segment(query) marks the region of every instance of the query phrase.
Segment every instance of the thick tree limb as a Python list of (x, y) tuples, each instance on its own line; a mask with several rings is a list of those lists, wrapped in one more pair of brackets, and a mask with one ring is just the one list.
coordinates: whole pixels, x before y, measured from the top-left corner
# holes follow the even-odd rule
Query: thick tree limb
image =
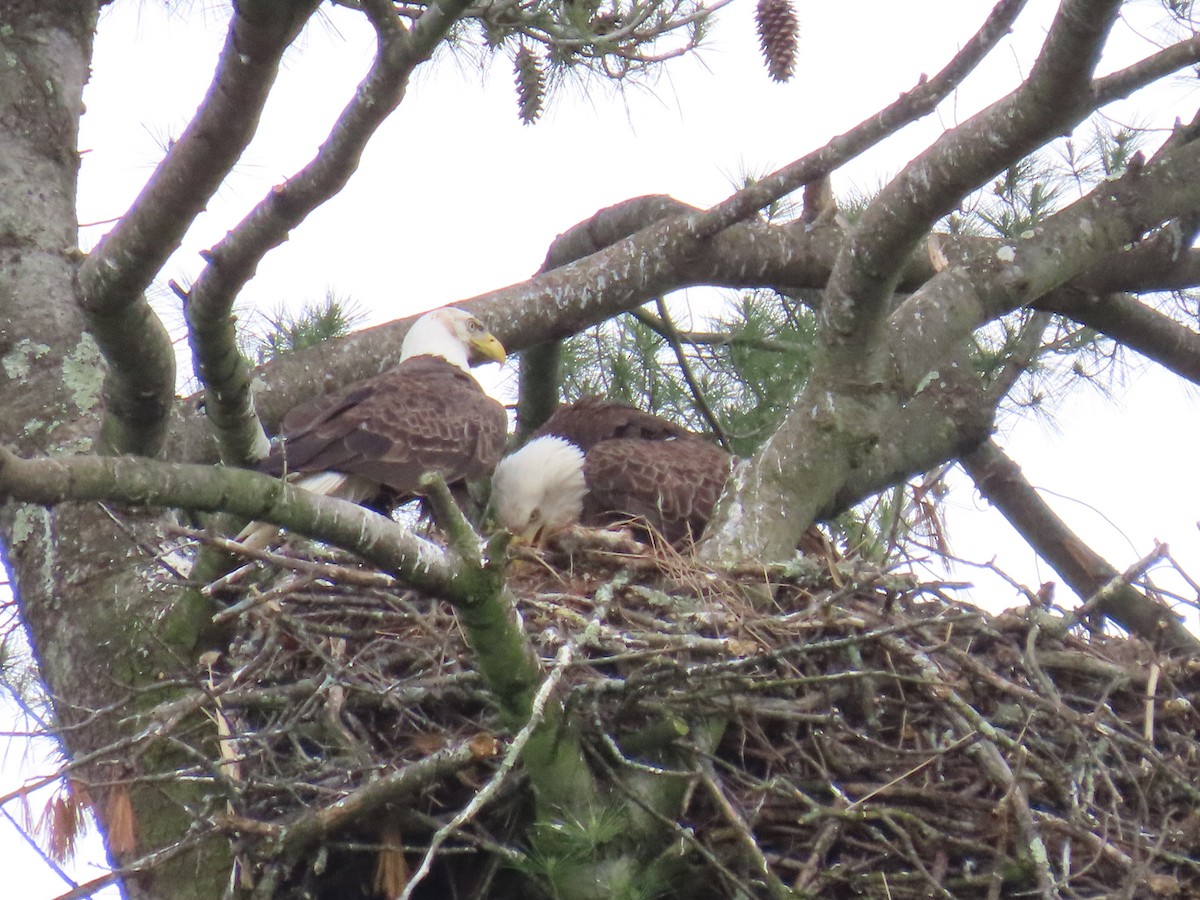
[(1195, 384), (1200, 384), (1200, 335), (1164, 314), (1149, 307), (1128, 294), (1111, 294), (1097, 295), (1070, 289), (1059, 289), (1037, 304), (1039, 308), (1052, 310), (1105, 334)]
[[(209, 512), (222, 511), (288, 528), (292, 532), (344, 547), (418, 591), (452, 602), (477, 654), (479, 669), (508, 723), (517, 729), (528, 719), (541, 674), (538, 660), (520, 624), (513, 597), (504, 587), (504, 537), (489, 543), (487, 557), (475, 550), (464, 556), (452, 554), (378, 514), (352, 503), (302, 490), (277, 479), (244, 469), (169, 463), (130, 457), (80, 456), (49, 459), (22, 459), (0, 448), (0, 498), (38, 504), (100, 500), (140, 506), (175, 507)], [(553, 785), (566, 785), (564, 797), (573, 796), (579, 786), (578, 753), (551, 732), (535, 742), (534, 760)], [(467, 540), (461, 515), (456, 527), (460, 543)]]
[(103, 426), (104, 442), (110, 451), (153, 455), (161, 449), (175, 386), (174, 349), (167, 331), (145, 300), (144, 292), (241, 155), (256, 130), (259, 117), (277, 75), (280, 57), (318, 6), (317, 0), (283, 4), (243, 4), (236, 6), (212, 84), (193, 121), (174, 144), (132, 206), (83, 263), (78, 279), (89, 327), (110, 367), (105, 384), (107, 418)]
[(988, 381), (979, 378), (964, 344), (955, 358), (946, 361), (914, 397), (892, 397), (891, 424), (886, 430), (887, 439), (879, 441), (866, 453), (831, 502), (816, 518), (823, 520), (836, 516), (876, 493), (969, 452), (992, 436), (996, 410), (1042, 347), (1042, 335), (1049, 321), (1048, 313), (1034, 313), (1019, 336), (997, 375)]
[(247, 519), (267, 521), (303, 535), (349, 549), (418, 590), (449, 599), (462, 597), (468, 579), (462, 567), (438, 546), (415, 535), (385, 517), (345, 500), (318, 495), (253, 471), (221, 467), (162, 462), (132, 457), (79, 456), (56, 458), (22, 459), (0, 448), (0, 498), (45, 505), (73, 501), (101, 500), (141, 507), (172, 507), (207, 512), (225, 511)]
[(916, 396), (908, 399), (892, 396), (886, 412), (886, 424), (881, 432), (886, 436), (861, 454), (857, 465), (846, 475), (846, 480), (814, 518), (824, 520), (836, 516), (878, 492), (958, 457), (988, 438), (993, 430), (995, 413), (1020, 367), (1014, 364), (1008, 379), (986, 385), (978, 376), (966, 352), (939, 367), (937, 374)]
[(1139, 239), (1157, 225), (1200, 210), (1200, 187), (1192, 176), (1200, 160), (1200, 145), (1195, 124), (1179, 131), (1186, 139), (1164, 152), (1144, 168), (1132, 169), (1116, 181), (1104, 182), (1087, 195), (1049, 218), (1032, 235), (1003, 244), (995, 253), (943, 271), (907, 299), (890, 317), (887, 352), (892, 354), (893, 371), (900, 382), (913, 388), (976, 328), (1018, 307), (1030, 305)]
[[(771, 225), (755, 222), (735, 226), (710, 240), (705, 253), (679, 261), (657, 284), (659, 290), (669, 291), (700, 285), (745, 288), (773, 285), (788, 289), (824, 287), (844, 234), (835, 226), (806, 230), (789, 225)], [(257, 371), (261, 389), (256, 392), (256, 404), (263, 419), (271, 427), (296, 403), (377, 373), (393, 356), (414, 316), (366, 329), (313, 350), (287, 355)], [(546, 304), (563, 301), (566, 284), (540, 277), (476, 297), (461, 304), (483, 318), (511, 352), (521, 352), (594, 322), (562, 328), (546, 312)], [(1118, 250), (1072, 281), (1092, 292), (1174, 290), (1200, 285), (1200, 251), (1188, 250), (1168, 259), (1163, 253), (1143, 254), (1141, 243), (1131, 251)], [(595, 322), (643, 304), (652, 293), (613, 291), (591, 276), (584, 279)], [(212, 459), (206, 425), (186, 409), (178, 435), (181, 441), (173, 455), (191, 459)], [(898, 288), (912, 293), (935, 275), (924, 250), (913, 253)], [(996, 239), (961, 238), (954, 240), (956, 258), (993, 255), (1004, 243)], [(602, 255), (579, 265), (600, 275), (610, 257)], [(1039, 305), (1059, 312), (1057, 291)], [(1178, 359), (1176, 370), (1195, 368), (1198, 360)], [(1110, 335), (1124, 342), (1126, 334), (1114, 332)], [(1177, 341), (1181, 353), (1188, 347), (1187, 341)]]
[[(604, 209), (560, 235), (552, 242), (545, 259), (537, 274), (548, 272), (591, 255), (663, 219), (674, 218), (694, 209), (665, 195), (648, 195), (631, 199)], [(519, 387), (517, 417), (517, 441), (521, 444), (552, 414), (559, 401), (561, 340), (551, 340), (528, 347), (521, 352), (519, 364)]]
[(1033, 236), (1001, 246), (992, 257), (945, 269), (894, 311), (878, 352), (890, 355), (891, 378), (863, 381), (864, 361), (847, 356), (827, 356), (820, 359), (790, 414), (751, 460), (738, 465), (699, 550), (706, 559), (727, 563), (746, 558), (779, 559), (791, 553), (804, 529), (839, 496), (844, 486), (878, 449), (896, 445), (896, 405), (921, 392), (949, 360), (955, 359), (967, 337), (981, 325), (1042, 296), (1162, 222), (1191, 213), (1200, 203), (1200, 185), (1190, 175), (1200, 163), (1200, 141), (1180, 142), (1143, 169), (1133, 170), (1117, 182), (1106, 182), (1089, 195), (1047, 220)]
[(451, 0), (447, 3), (430, 5), (408, 33), (391, 25), (380, 15), (371, 16), (379, 34), (378, 53), (370, 71), (339, 118), (316, 157), (290, 179), (275, 188), (209, 253), (208, 264), (189, 292), (186, 311), (197, 376), (206, 387), (206, 409), (218, 437), (223, 460), (241, 465), (265, 455), (266, 440), (251, 398), (251, 370), (236, 346), (234, 323), (231, 314), (233, 301), (267, 252), (287, 239), (288, 234), (313, 210), (340, 191), (357, 168), (363, 149), (381, 124), (402, 100), (413, 69), (426, 59), (469, 4), (464, 0)]
[[(996, 174), (1086, 117), (1093, 109), (1090, 76), (1099, 60), (1101, 48), (1121, 5), (1119, 0), (1067, 0), (1060, 8), (1029, 78), (1010, 94), (947, 133), (903, 169), (867, 206), (834, 266), (822, 310), (823, 338), (830, 347), (852, 358), (862, 370), (861, 346), (876, 336), (896, 282), (913, 249), (938, 219), (950, 212), (960, 200)], [(862, 372), (867, 381), (880, 373)]]
[[(962, 464), (984, 497), (997, 508), (1030, 545), (1064, 580), (1080, 597), (1089, 598), (1120, 577), (1120, 572), (1078, 538), (1041, 498), (1024, 477), (1018, 465), (991, 439), (961, 458)], [(1127, 630), (1161, 646), (1176, 648), (1200, 649), (1200, 643), (1168, 608), (1153, 601), (1131, 585), (1125, 584), (1112, 590), (1098, 610)]]
[(1193, 36), (1123, 69), (1094, 81), (1091, 88), (1097, 109), (1114, 100), (1125, 98), (1138, 89), (1145, 87), (1166, 76), (1196, 63), (1200, 58), (1200, 36)]
[[(1002, 39), (1027, 0), (1001, 0), (982, 28), (938, 75), (905, 94), (894, 103), (820, 149), (747, 186), (710, 209), (694, 213), (682, 222), (683, 227), (671, 241), (654, 241), (654, 250), (668, 265), (697, 254), (696, 242), (707, 240), (810, 181), (826, 176), (844, 162), (901, 128), (931, 112)], [(557, 240), (541, 271), (548, 271), (547, 266), (559, 267), (597, 249), (597, 233), (591, 227), (575, 228), (569, 234), (573, 241)], [(531, 373), (522, 376), (522, 396), (525, 389), (533, 390), (524, 417), (533, 424), (537, 410), (546, 409), (545, 388), (548, 381)], [(671, 205), (661, 205), (661, 197), (638, 198), (634, 222), (670, 215)], [(624, 204), (605, 211), (593, 221), (615, 224), (605, 229), (614, 240), (629, 218)], [(550, 364), (539, 356), (543, 368)], [(666, 240), (670, 232), (660, 234)]]

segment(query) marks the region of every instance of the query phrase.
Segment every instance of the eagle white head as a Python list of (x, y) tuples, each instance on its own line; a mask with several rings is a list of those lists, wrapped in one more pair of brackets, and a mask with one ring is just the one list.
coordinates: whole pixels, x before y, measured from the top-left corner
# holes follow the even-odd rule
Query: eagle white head
[(400, 357), (401, 362), (411, 357), (423, 355), (438, 356), (467, 372), (472, 362), (494, 361), (504, 363), (506, 356), (503, 346), (476, 317), (455, 307), (443, 307), (422, 316), (413, 323), (403, 340)]
[(584, 454), (577, 446), (560, 437), (546, 436), (534, 439), (517, 451), (501, 460), (494, 472), (492, 483), (492, 505), (501, 524), (519, 538), (535, 543), (554, 530), (577, 522), (580, 518), (587, 489), (583, 472)]

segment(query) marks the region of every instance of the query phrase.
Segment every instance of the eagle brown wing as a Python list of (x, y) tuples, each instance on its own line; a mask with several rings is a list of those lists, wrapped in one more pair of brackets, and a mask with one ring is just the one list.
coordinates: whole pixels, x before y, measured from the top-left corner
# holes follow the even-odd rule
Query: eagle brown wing
[(277, 445), (261, 468), (267, 473), (333, 471), (362, 476), (381, 484), (402, 498), (417, 493), (419, 477), (426, 472), (438, 472), (450, 483), (488, 476), (502, 455), (507, 437), (507, 416), (502, 405), (486, 395), (474, 377), (439, 357), (417, 355), (374, 378), (366, 380), (329, 399), (328, 405), (305, 404), (285, 417), (281, 433), (285, 440)]
[(641, 519), (659, 532), (672, 544), (698, 539), (711, 516), (729, 475), (732, 458), (727, 452), (690, 433), (687, 437), (662, 440), (620, 439), (601, 441), (588, 450), (585, 457), (584, 472), (589, 492), (585, 498), (582, 522), (591, 525), (605, 525), (629, 519)]
[(696, 438), (693, 434), (682, 427), (658, 416), (635, 408), (596, 397), (586, 397), (574, 403), (559, 406), (549, 419), (534, 433), (533, 437), (552, 435), (563, 437), (580, 447), (586, 453), (602, 441), (627, 438), (654, 441), (662, 441), (672, 438)]

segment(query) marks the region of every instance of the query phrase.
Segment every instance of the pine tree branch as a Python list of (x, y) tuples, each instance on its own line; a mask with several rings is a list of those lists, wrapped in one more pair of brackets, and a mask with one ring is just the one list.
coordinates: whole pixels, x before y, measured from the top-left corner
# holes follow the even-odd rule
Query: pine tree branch
[(371, 69), (340, 116), (316, 156), (296, 174), (274, 189), (207, 255), (208, 264), (188, 293), (186, 312), (197, 375), (206, 387), (206, 411), (217, 433), (223, 460), (240, 464), (265, 456), (266, 441), (250, 395), (251, 371), (237, 348), (232, 303), (266, 253), (286, 240), (289, 233), (315, 209), (340, 191), (357, 168), (366, 143), (403, 99), (408, 81), (415, 67), (425, 60), (469, 4), (464, 0), (451, 0), (444, 4), (431, 4), (409, 32), (398, 29), (378, 12), (371, 16), (379, 37), (377, 54)]
[[(675, 218), (694, 209), (665, 195), (648, 195), (634, 198), (601, 210), (585, 221), (574, 226), (558, 236), (551, 244), (538, 274), (549, 272), (596, 253), (664, 219)], [(561, 340), (551, 340), (526, 348), (520, 355), (517, 421), (517, 440), (521, 444), (552, 414), (558, 402), (561, 379)]]
[[(822, 177), (916, 119), (928, 113), (964, 79), (1005, 34), (1027, 0), (1005, 0), (996, 7), (981, 30), (941, 73), (821, 149), (746, 187), (711, 209), (693, 213), (683, 220), (672, 216), (662, 225), (638, 231), (604, 251), (615, 257), (602, 276), (605, 284), (587, 285), (579, 293), (584, 296), (608, 289), (621, 293), (624, 271), (636, 275), (644, 284), (635, 297), (653, 296), (653, 285), (677, 264), (696, 254), (696, 246), (806, 183)], [(572, 334), (607, 317), (587, 321), (581, 314), (561, 336)], [(572, 236), (589, 248), (597, 245), (592, 235), (574, 228)], [(564, 248), (553, 261), (557, 269), (578, 251)], [(628, 257), (629, 243), (637, 241), (642, 244), (636, 257)], [(666, 203), (658, 208), (657, 215), (670, 215), (673, 203)], [(523, 378), (523, 386), (534, 387), (536, 380), (531, 376)], [(636, 209), (635, 218), (648, 219), (645, 209)], [(565, 271), (574, 274), (581, 267), (574, 261)], [(648, 204), (662, 198), (638, 198)], [(504, 311), (496, 311), (500, 319), (508, 318)], [(544, 398), (536, 406), (545, 409)], [(532, 408), (526, 417), (533, 421)], [(587, 259), (596, 259), (596, 250)]]
[(1126, 97), (1139, 89), (1150, 85), (1162, 78), (1200, 61), (1200, 36), (1193, 36), (1112, 74), (1095, 80), (1091, 88), (1096, 108)]
[[(913, 250), (937, 220), (951, 211), (962, 197), (986, 183), (995, 174), (1086, 117), (1094, 108), (1090, 81), (1105, 39), (1121, 7), (1119, 0), (1067, 0), (1061, 6), (1030, 75), (1016, 90), (939, 138), (875, 196), (859, 218), (833, 269), (823, 308), (823, 339), (832, 348), (861, 363), (861, 345), (874, 336), (899, 276)], [(866, 381), (879, 376), (879, 372), (863, 372)]]
[(732, 452), (727, 434), (713, 411), (684, 351), (677, 328), (675, 326), (665, 302), (662, 297), (657, 297), (656, 303), (663, 328), (662, 334), (672, 348), (676, 361), (692, 395), (695, 406), (722, 447), (728, 451)]
[(379, 514), (340, 499), (318, 495), (257, 472), (224, 467), (160, 462), (141, 458), (88, 456), (23, 459), (0, 447), (0, 496), (28, 503), (44, 504), (98, 500), (127, 504), (137, 507), (163, 507), (231, 513), (244, 519), (271, 522), (292, 532), (346, 548), (419, 591), (455, 601), (467, 596), (471, 584), (460, 563), (435, 544), (419, 537)]
[[(1024, 477), (1019, 467), (992, 439), (962, 457), (961, 462), (983, 496), (996, 507), (1031, 546), (1081, 598), (1090, 598), (1120, 578), (1120, 572), (1101, 557), (1068, 528)], [(1126, 582), (1108, 591), (1098, 610), (1127, 630), (1156, 644), (1171, 648), (1200, 649), (1200, 643), (1168, 608), (1154, 601)]]
[(753, 215), (770, 204), (803, 186), (826, 176), (845, 162), (907, 125), (928, 114), (963, 81), (1009, 32), (1011, 26), (1026, 4), (1027, 0), (1001, 0), (989, 14), (984, 24), (945, 67), (931, 79), (924, 80), (897, 100), (814, 153), (797, 160), (744, 188), (712, 208), (692, 215), (687, 224), (689, 235), (699, 239), (708, 238)]
[(144, 292), (241, 155), (256, 130), (261, 110), (275, 81), (281, 56), (319, 4), (314, 0), (297, 3), (240, 4), (235, 9), (213, 81), (193, 121), (173, 145), (131, 207), (82, 264), (79, 274), (80, 292), (89, 327), (110, 367), (105, 383), (107, 418), (103, 425), (103, 440), (109, 451), (155, 455), (161, 448), (175, 388), (174, 348), (166, 330), (145, 299)]
[(1138, 240), (1160, 224), (1200, 211), (1200, 188), (1189, 175), (1200, 163), (1200, 127), (1192, 125), (1178, 133), (1185, 138), (1143, 168), (1132, 168), (1119, 179), (1102, 183), (1087, 195), (1045, 220), (1032, 235), (1004, 243), (990, 256), (974, 258), (962, 266), (952, 266), (939, 273), (904, 302), (889, 317), (887, 341), (894, 373), (913, 389), (950, 349), (980, 326), (1020, 307), (1032, 304)]
[(1038, 303), (1038, 308), (1051, 310), (1104, 334), (1193, 383), (1200, 384), (1200, 335), (1164, 314), (1147, 306), (1128, 294), (1114, 294), (1096, 295), (1076, 290), (1057, 290)]
[(988, 408), (997, 408), (1004, 397), (1008, 395), (1019, 378), (1026, 373), (1037, 358), (1049, 350), (1043, 340), (1046, 330), (1052, 322), (1048, 312), (1038, 311), (1031, 314), (1014, 340), (1009, 343), (1005, 357), (994, 377), (990, 379), (984, 391)]
[[(838, 228), (819, 228), (807, 233), (790, 226), (749, 223), (733, 227), (710, 241), (708, 253), (679, 262), (670, 276), (658, 283), (664, 292), (699, 285), (749, 288), (770, 285), (819, 289), (828, 280), (842, 235)], [(415, 315), (359, 331), (316, 348), (285, 355), (256, 370), (256, 404), (264, 420), (272, 429), (287, 411), (301, 401), (376, 373), (392, 359)], [(639, 306), (650, 294), (608, 290), (587, 276), (583, 283), (597, 290), (586, 295), (592, 315), (580, 325), (566, 312), (561, 320), (547, 315), (553, 304), (577, 297), (567, 281), (537, 278), (486, 294), (461, 304), (483, 318), (510, 351), (519, 353)], [(1076, 284), (1090, 292), (1175, 290), (1200, 286), (1200, 250), (1184, 250), (1170, 255), (1155, 239), (1107, 255), (1058, 290), (1073, 290)], [(215, 459), (207, 422), (196, 414), (197, 398), (184, 399), (171, 456), (196, 460)], [(992, 256), (1005, 243), (997, 239), (949, 238), (948, 251), (958, 260)], [(915, 292), (935, 274), (923, 249), (913, 254), (898, 287), (903, 292)], [(1194, 371), (1200, 360), (1192, 357), (1191, 341), (1170, 338), (1175, 344), (1174, 371)], [(1071, 300), (1060, 300), (1056, 289), (1037, 305), (1072, 316)], [(612, 257), (603, 255), (585, 264), (591, 272), (602, 273)], [(697, 343), (723, 342), (724, 336), (692, 335)], [(1112, 337), (1124, 341), (1126, 332), (1113, 332)]]
[[(726, 563), (748, 558), (778, 559), (792, 551), (806, 526), (836, 503), (850, 482), (856, 482), (877, 446), (895, 447), (897, 405), (921, 393), (978, 327), (1037, 299), (1165, 221), (1192, 213), (1200, 203), (1200, 183), (1190, 176), (1200, 164), (1200, 141), (1181, 141), (1144, 168), (1133, 169), (1044, 221), (1032, 236), (1004, 244), (992, 257), (947, 267), (896, 309), (880, 339), (879, 377), (863, 378), (872, 365), (858, 355), (822, 355), (790, 413), (754, 457), (735, 468), (730, 484), (699, 548), (704, 559)], [(952, 426), (945, 440), (934, 434), (921, 447), (948, 443), (956, 431)], [(787, 518), (772, 514), (782, 507), (789, 511)], [(929, 460), (926, 468), (945, 460)]]

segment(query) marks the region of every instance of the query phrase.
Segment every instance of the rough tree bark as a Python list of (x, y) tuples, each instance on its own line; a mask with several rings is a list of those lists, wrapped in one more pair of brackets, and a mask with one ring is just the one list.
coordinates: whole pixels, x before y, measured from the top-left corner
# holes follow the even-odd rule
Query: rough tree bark
[[(0, 40), (8, 63), (0, 85), (0, 157), (0, 202), (5, 234), (0, 295), (3, 317), (0, 377), (0, 441), (16, 450), (59, 456), (97, 450), (105, 368), (81, 307), (75, 194), (79, 160), (76, 139), (97, 14), (96, 2), (5, 3)], [(67, 748), (81, 763), (80, 776), (97, 786), (97, 810), (106, 811), (105, 783), (122, 783), (133, 774), (140, 748), (129, 732), (92, 715), (128, 693), (128, 685), (152, 686), (159, 673), (193, 650), (188, 641), (174, 641), (168, 628), (178, 620), (167, 596), (155, 589), (156, 564), (142, 548), (156, 544), (159, 515), (114, 515), (103, 504), (85, 502), (48, 506), (9, 502), (0, 510), (0, 535), (42, 676)], [(187, 806), (204, 802), (199, 793), (169, 786), (133, 789), (143, 848), (173, 845), (188, 828)], [(177, 897), (219, 896), (224, 879), (219, 858), (213, 866), (198, 866), (194, 858), (166, 867), (153, 881)]]

